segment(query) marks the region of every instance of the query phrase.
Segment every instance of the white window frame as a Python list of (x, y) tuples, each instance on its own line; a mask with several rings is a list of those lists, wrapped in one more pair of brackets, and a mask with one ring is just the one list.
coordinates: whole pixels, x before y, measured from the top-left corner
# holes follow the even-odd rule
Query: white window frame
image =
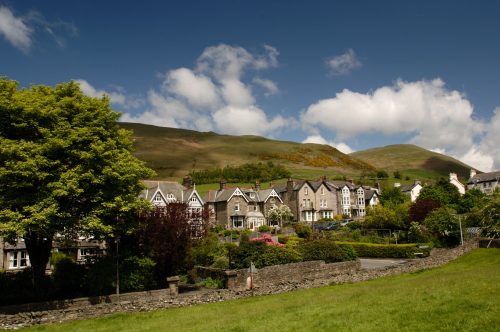
[(9, 268), (11, 269), (15, 269), (19, 268), (18, 261), (18, 252), (16, 251), (11, 251), (13, 252), (9, 252)]
[(240, 211), (240, 203), (238, 202), (239, 203), (235, 203), (234, 207), (234, 211)]

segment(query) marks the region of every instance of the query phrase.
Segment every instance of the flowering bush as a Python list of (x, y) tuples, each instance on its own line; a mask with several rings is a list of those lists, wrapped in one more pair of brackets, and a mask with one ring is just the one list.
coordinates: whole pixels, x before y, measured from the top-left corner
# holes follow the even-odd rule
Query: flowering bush
[(270, 234), (266, 233), (260, 237), (252, 239), (251, 241), (258, 241), (263, 242), (267, 245), (281, 247), (285, 246), (284, 245), (278, 242), (273, 241), (272, 237)]

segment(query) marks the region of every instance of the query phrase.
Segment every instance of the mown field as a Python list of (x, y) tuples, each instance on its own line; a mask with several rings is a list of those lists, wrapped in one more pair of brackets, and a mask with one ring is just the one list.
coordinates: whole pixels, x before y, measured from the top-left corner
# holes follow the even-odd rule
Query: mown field
[(478, 249), (443, 267), (399, 276), (382, 278), (362, 283), (337, 285), (270, 296), (263, 296), (212, 304), (135, 314), (116, 314), (105, 318), (34, 327), (29, 331), (499, 331), (500, 322), (500, 249)]

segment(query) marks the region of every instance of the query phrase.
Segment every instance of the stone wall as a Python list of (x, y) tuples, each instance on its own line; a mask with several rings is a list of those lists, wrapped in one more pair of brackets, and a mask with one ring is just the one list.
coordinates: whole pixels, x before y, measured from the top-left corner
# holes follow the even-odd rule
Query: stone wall
[(255, 277), (255, 289), (251, 291), (242, 290), (241, 285), (248, 275), (248, 269), (234, 271), (237, 281), (234, 289), (213, 290), (205, 289), (180, 294), (172, 297), (169, 290), (161, 290), (123, 294), (119, 296), (113, 295), (95, 298), (85, 298), (16, 306), (0, 307), (0, 328), (16, 328), (44, 323), (54, 323), (77, 319), (87, 319), (111, 314), (117, 312), (136, 312), (170, 308), (223, 301), (257, 295), (276, 294), (301, 289), (351, 282), (357, 282), (376, 278), (382, 276), (401, 274), (439, 266), (445, 264), (471, 250), (478, 247), (478, 241), (471, 241), (462, 246), (451, 249), (434, 249), (429, 257), (418, 259), (410, 259), (407, 263), (383, 269), (363, 270), (356, 267), (357, 262), (352, 262), (328, 264), (318, 261), (267, 267), (259, 270)]

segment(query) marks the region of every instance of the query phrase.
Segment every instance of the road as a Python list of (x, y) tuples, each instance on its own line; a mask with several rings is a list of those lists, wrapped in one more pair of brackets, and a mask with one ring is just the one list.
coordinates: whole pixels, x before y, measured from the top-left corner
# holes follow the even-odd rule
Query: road
[(360, 259), (361, 263), (361, 268), (366, 269), (379, 269), (391, 266), (395, 266), (400, 265), (406, 263), (407, 260), (403, 259), (374, 259), (362, 258)]

